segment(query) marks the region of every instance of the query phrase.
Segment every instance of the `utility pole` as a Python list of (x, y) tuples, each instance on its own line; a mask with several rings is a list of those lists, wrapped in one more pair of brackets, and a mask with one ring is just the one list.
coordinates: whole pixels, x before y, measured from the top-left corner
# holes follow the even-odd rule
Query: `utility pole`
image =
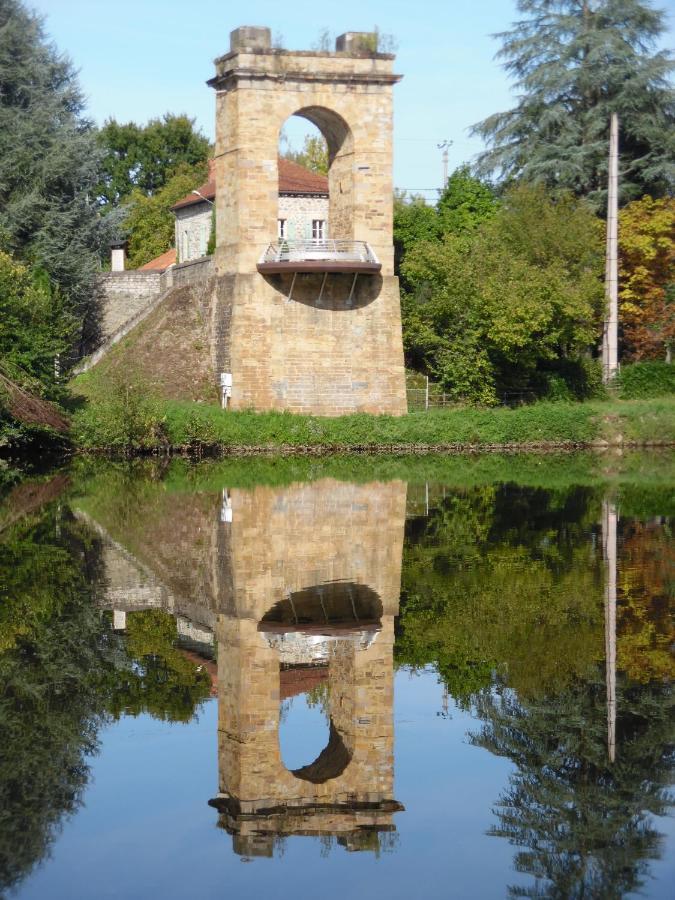
[(605, 291), (606, 305), (603, 333), (602, 362), (604, 383), (610, 383), (615, 376), (618, 368), (618, 145), (619, 127), (618, 114), (612, 113), (610, 123), (610, 134), (608, 180), (607, 230), (606, 247)]
[(447, 188), (448, 178), (448, 166), (449, 156), (448, 151), (450, 146), (452, 146), (453, 142), (445, 139), (443, 142), (437, 144), (438, 149), (443, 151), (442, 155), (443, 167), (443, 189)]

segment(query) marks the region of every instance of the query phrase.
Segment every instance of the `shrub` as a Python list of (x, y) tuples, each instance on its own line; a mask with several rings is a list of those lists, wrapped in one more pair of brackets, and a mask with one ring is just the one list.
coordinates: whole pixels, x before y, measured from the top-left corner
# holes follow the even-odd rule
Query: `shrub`
[(109, 395), (105, 400), (89, 405), (75, 415), (73, 430), (76, 442), (83, 446), (103, 448), (115, 448), (128, 450), (154, 448), (166, 444), (166, 431), (161, 404), (151, 396), (146, 386), (138, 377), (131, 375), (111, 378)]
[(617, 385), (622, 399), (635, 399), (657, 397), (675, 394), (675, 366), (661, 361), (646, 361), (625, 366), (621, 369), (617, 379)]

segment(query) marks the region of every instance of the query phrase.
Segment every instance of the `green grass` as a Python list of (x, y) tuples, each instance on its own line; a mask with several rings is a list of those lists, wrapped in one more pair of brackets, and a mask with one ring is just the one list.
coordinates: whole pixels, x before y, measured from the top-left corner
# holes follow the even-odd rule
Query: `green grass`
[(133, 396), (129, 399), (91, 400), (74, 415), (73, 439), (80, 448), (123, 450), (210, 447), (227, 451), (252, 449), (345, 451), (354, 450), (449, 449), (507, 447), (589, 446), (595, 442), (649, 444), (675, 443), (675, 398), (648, 400), (572, 403), (543, 402), (516, 408), (479, 409), (467, 407), (411, 413), (402, 417), (357, 414), (332, 419), (282, 413), (228, 412), (210, 404), (152, 400)]

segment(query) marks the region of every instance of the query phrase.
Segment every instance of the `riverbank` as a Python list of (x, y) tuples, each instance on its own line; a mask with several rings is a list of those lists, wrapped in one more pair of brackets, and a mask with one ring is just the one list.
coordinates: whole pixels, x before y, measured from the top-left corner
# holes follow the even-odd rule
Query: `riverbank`
[(200, 452), (226, 455), (264, 453), (300, 453), (317, 454), (343, 452), (410, 453), (463, 451), (580, 449), (611, 446), (642, 447), (675, 445), (675, 398), (577, 403), (543, 402), (516, 408), (477, 409), (468, 407), (412, 413), (399, 417), (358, 414), (333, 419), (282, 413), (227, 412), (212, 404), (154, 400), (131, 392), (107, 400), (91, 399), (74, 413), (71, 435), (75, 447), (83, 451), (122, 453), (181, 453)]

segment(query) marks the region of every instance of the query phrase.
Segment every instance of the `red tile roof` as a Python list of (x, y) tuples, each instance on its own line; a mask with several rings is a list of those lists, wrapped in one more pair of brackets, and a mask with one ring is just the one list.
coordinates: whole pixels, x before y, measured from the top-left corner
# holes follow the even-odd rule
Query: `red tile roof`
[(278, 161), (279, 177), (279, 193), (328, 195), (328, 180), (327, 176), (313, 172), (295, 162), (280, 157)]
[[(328, 196), (328, 180), (327, 176), (312, 172), (297, 163), (280, 157), (278, 161), (279, 181), (279, 194), (294, 194)], [(181, 209), (207, 200), (214, 201), (216, 192), (212, 161), (209, 161), (209, 170), (210, 180), (198, 187), (195, 192), (190, 193), (175, 203), (170, 209), (174, 210)]]
[(280, 699), (283, 700), (306, 692), (316, 687), (323, 682), (328, 680), (328, 665), (324, 666), (302, 666), (280, 669)]
[(158, 271), (162, 272), (177, 262), (176, 249), (172, 248), (139, 268), (140, 271), (147, 270)]

